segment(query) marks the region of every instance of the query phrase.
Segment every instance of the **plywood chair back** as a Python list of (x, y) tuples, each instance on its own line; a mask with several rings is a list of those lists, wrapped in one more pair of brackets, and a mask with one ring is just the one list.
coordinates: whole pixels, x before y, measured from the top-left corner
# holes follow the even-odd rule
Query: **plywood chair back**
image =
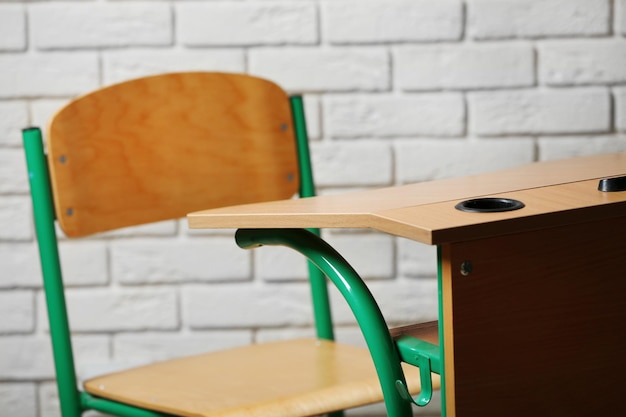
[(181, 217), (189, 212), (205, 208), (289, 198), (297, 192), (299, 181), (296, 145), (289, 100), (285, 92), (278, 86), (266, 80), (241, 74), (211, 73), (198, 73), (167, 74), (133, 80), (101, 89), (74, 100), (56, 114), (48, 126), (47, 142), (55, 208), (60, 226), (68, 236), (76, 237), (128, 226)]

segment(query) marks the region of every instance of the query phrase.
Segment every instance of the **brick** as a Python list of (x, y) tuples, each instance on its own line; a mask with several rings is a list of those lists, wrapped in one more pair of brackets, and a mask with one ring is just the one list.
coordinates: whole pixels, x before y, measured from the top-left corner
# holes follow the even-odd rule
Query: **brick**
[(42, 287), (42, 282), (40, 264), (37, 246), (33, 243), (2, 243), (0, 246), (0, 265), (2, 265), (2, 274), (0, 274), (0, 288), (25, 288)]
[(602, 84), (617, 83), (622, 83), (626, 81), (626, 40), (603, 40), (591, 39), (587, 40), (563, 41), (555, 41), (540, 43), (538, 49), (539, 75), (541, 83), (552, 85)]
[(24, 50), (26, 47), (26, 20), (23, 5), (8, 5), (0, 5), (0, 51), (13, 51)]
[(610, 14), (611, 6), (609, 0), (468, 0), (468, 13), (467, 32), (470, 38), (481, 39), (513, 38), (521, 37), (609, 35), (610, 31)]
[(363, 279), (390, 279), (394, 277), (395, 271), (395, 247), (394, 240), (390, 235), (378, 233), (342, 234), (334, 234), (327, 239), (330, 244), (345, 258)]
[(164, 46), (171, 45), (173, 41), (172, 12), (170, 5), (157, 2), (127, 2), (118, 4), (112, 3), (81, 4), (77, 3), (54, 3), (32, 4), (29, 10), (30, 27), (34, 46), (38, 49), (60, 49), (147, 46)]
[(76, 365), (76, 373), (79, 383), (93, 377), (130, 368), (131, 367), (145, 364), (145, 361), (140, 363), (125, 363), (117, 362), (112, 359), (111, 344), (111, 337), (107, 335), (81, 335), (72, 337), (72, 341), (74, 346), (74, 353)]
[(152, 240), (134, 240), (130, 242), (113, 242), (111, 246), (111, 253), (112, 273), (115, 280), (127, 284), (225, 280), (245, 280), (251, 277), (250, 253), (239, 248), (232, 239), (226, 238), (217, 239), (172, 242)]
[(54, 378), (50, 341), (44, 337), (22, 336), (7, 336), (1, 338), (3, 354), (0, 357), (0, 374), (4, 379), (13, 380), (22, 380), (36, 378)]
[(253, 251), (255, 262), (255, 268), (259, 277), (266, 281), (306, 281), (308, 278), (308, 272), (307, 263), (304, 257), (295, 251), (284, 247), (267, 246)]
[(408, 239), (398, 238), (398, 268), (400, 276), (415, 277), (426, 277), (433, 278), (437, 276), (437, 254), (436, 247), (427, 245)]
[(34, 299), (32, 291), (18, 290), (12, 290), (10, 291), (0, 291), (0, 317), (3, 317), (0, 321), (0, 334), (5, 333), (26, 333), (31, 332), (34, 328)]
[[(70, 323), (73, 331), (82, 332), (142, 331), (147, 330), (173, 330), (178, 328), (180, 319), (178, 309), (178, 303), (176, 291), (167, 288), (160, 287), (156, 288), (128, 289), (109, 288), (97, 289), (74, 289), (66, 290), (66, 298), (70, 319)], [(43, 296), (38, 301), (41, 310), (45, 312)]]
[(0, 205), (0, 240), (19, 241), (30, 240), (33, 235), (31, 223), (31, 205), (28, 197), (16, 196), (1, 196), (0, 199), (3, 202)]
[(53, 116), (58, 111), (70, 101), (67, 99), (42, 99), (38, 100), (34, 100), (30, 102), (31, 126), (35, 126), (41, 128), (45, 133), (45, 128)]
[(311, 149), (312, 163), (315, 168), (315, 180), (318, 186), (322, 187), (337, 186), (371, 186), (392, 185), (392, 157), (390, 144), (363, 140), (347, 143), (314, 143)]
[(44, 382), (39, 384), (38, 388), (38, 397), (40, 413), (39, 417), (61, 417), (60, 412), (60, 406), (57, 387), (55, 382)]
[(303, 96), (305, 116), (306, 117), (307, 131), (310, 140), (319, 139), (322, 137), (321, 122), (321, 105), (319, 96), (307, 94)]
[(534, 82), (534, 54), (532, 46), (526, 43), (510, 43), (508, 44), (470, 44), (448, 45), (431, 45), (400, 47), (395, 50), (394, 56), (395, 84), (405, 90), (452, 89), (470, 89), (512, 87), (532, 86)]
[(243, 51), (239, 50), (127, 50), (103, 52), (103, 67), (104, 83), (108, 85), (135, 78), (169, 72), (196, 71), (244, 72), (245, 68)]
[[(394, 326), (406, 323), (417, 323), (436, 319), (438, 312), (437, 283), (436, 279), (413, 280), (368, 281), (367, 285), (379, 306), (384, 317), (390, 326)], [(331, 289), (331, 294), (333, 317), (336, 323), (341, 325), (354, 324), (355, 319), (346, 302), (336, 289)]]
[(0, 148), (0, 194), (17, 193), (29, 193), (28, 177), (24, 152), (20, 149), (4, 149)]
[(249, 52), (249, 66), (251, 74), (270, 79), (288, 90), (295, 90), (299, 92), (336, 91), (351, 91), (356, 90), (369, 91), (388, 90), (390, 85), (389, 74), (389, 58), (387, 53), (384, 49), (367, 47), (353, 48), (340, 48), (324, 49), (282, 48), (254, 49)]
[(109, 282), (108, 271), (108, 256), (105, 242), (93, 241), (64, 241), (59, 245), (59, 249), (65, 286), (82, 286), (103, 285)]
[[(16, 381), (38, 379), (53, 379), (54, 377), (51, 343), (49, 337), (35, 336), (5, 336), (0, 339), (3, 353), (0, 357), (0, 374), (4, 380), (12, 380)], [(88, 362), (103, 361), (108, 357), (108, 345), (104, 337), (81, 336), (72, 338), (73, 349), (76, 360), (80, 365)]]
[(418, 135), (441, 136), (458, 136), (464, 134), (465, 113), (463, 97), (459, 94), (453, 93), (441, 93), (398, 96), (386, 95), (360, 95), (348, 97), (337, 96), (327, 97), (324, 110), (325, 130), (331, 137), (397, 137)]
[[(390, 236), (373, 232), (363, 233), (362, 229), (341, 228), (343, 229), (333, 229), (332, 235), (324, 237), (356, 270), (359, 275), (365, 279), (387, 279), (393, 277), (395, 260), (394, 242)], [(306, 264), (302, 256), (296, 252), (284, 247), (265, 247), (255, 251), (255, 265), (260, 277), (266, 281), (308, 281), (308, 275)], [(345, 192), (345, 188), (340, 189)]]
[(613, 90), (614, 99), (615, 107), (615, 117), (614, 115), (615, 122), (615, 126), (618, 131), (626, 131), (626, 87), (618, 87)]
[[(77, 368), (77, 375), (80, 381), (85, 379), (84, 376), (95, 375), (102, 374), (97, 372), (99, 368), (105, 368), (107, 364), (111, 364), (111, 343), (110, 336), (106, 335), (73, 335), (72, 340), (74, 351), (75, 361)], [(121, 366), (117, 364), (117, 368), (110, 371), (118, 370)]]
[(622, 36), (626, 36), (626, 0), (617, 0), (615, 4), (616, 14), (616, 33), (620, 33)]
[(116, 360), (125, 362), (134, 361), (155, 361), (171, 359), (177, 357), (193, 355), (245, 345), (252, 344), (252, 335), (250, 331), (244, 330), (226, 331), (220, 331), (186, 334), (161, 334), (157, 333), (127, 334), (116, 335), (113, 340), (113, 355)]
[(190, 2), (179, 2), (176, 6), (176, 16), (177, 38), (183, 45), (192, 46), (214, 46), (284, 44), (315, 44), (319, 39), (316, 14), (316, 9), (312, 3), (304, 3), (272, 2), (268, 1), (255, 3), (219, 2), (210, 3)]
[(443, 141), (439, 140), (424, 140), (404, 141), (396, 144), (396, 175), (397, 181), (404, 183), (428, 181), (452, 177), (458, 177), (499, 170), (533, 162), (534, 158), (534, 142), (529, 139), (509, 138), (476, 141), (460, 140)]
[(595, 137), (591, 136), (563, 137), (540, 137), (538, 141), (538, 152), (539, 160), (544, 161), (548, 160), (561, 159), (605, 153), (626, 152), (626, 135), (610, 135), (608, 136), (601, 136)]
[(37, 417), (37, 405), (35, 384), (31, 383), (0, 383), (0, 409), (5, 416), (33, 417)]
[(470, 93), (468, 98), (469, 102), (469, 119), (470, 131), (479, 135), (526, 134), (543, 134), (605, 132), (610, 129), (611, 117), (611, 107), (609, 94), (605, 89), (593, 88), (568, 90), (537, 90)]
[(18, 146), (21, 142), (21, 129), (22, 129), (28, 126), (28, 113), (26, 103), (19, 101), (0, 101), (0, 146)]
[(241, 284), (227, 284), (187, 287), (183, 289), (183, 299), (187, 324), (194, 328), (255, 328), (260, 326), (277, 327), (292, 325), (298, 326), (312, 323), (312, 312), (309, 285), (302, 283), (287, 283), (263, 285), (245, 283)]
[(393, 2), (378, 0), (365, 2), (361, 1), (344, 1), (323, 3), (324, 8), (322, 16), (326, 33), (326, 40), (332, 43), (368, 43), (389, 42), (458, 40), (462, 35), (463, 18), (462, 3), (458, 1), (440, 1), (432, 0), (422, 1), (402, 0)]
[(99, 81), (98, 59), (96, 53), (78, 53), (56, 52), (55, 53), (20, 55), (22, 54), (0, 54), (0, 71), (3, 75), (0, 79), (0, 98), (14, 98), (48, 96), (75, 95), (98, 88)]

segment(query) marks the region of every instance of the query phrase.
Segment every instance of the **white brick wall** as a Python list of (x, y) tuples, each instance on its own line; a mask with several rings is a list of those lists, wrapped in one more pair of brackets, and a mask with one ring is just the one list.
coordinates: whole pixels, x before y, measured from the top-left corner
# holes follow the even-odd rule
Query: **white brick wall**
[[(156, 330), (175, 330), (180, 328), (180, 316), (177, 290), (161, 286), (154, 288), (111, 289), (107, 288), (84, 289), (68, 290), (66, 294), (68, 309), (70, 313), (70, 322), (73, 329), (78, 332), (104, 332), (127, 331)], [(38, 301), (38, 311), (45, 313), (44, 298), (40, 297)], [(47, 323), (41, 322), (40, 325), (47, 329)], [(40, 316), (41, 320), (46, 316)]]
[(317, 42), (319, 37), (317, 28), (316, 5), (311, 2), (294, 2), (278, 1), (256, 2), (247, 4), (235, 2), (179, 2), (176, 6), (176, 20), (180, 42), (187, 46), (229, 46), (287, 44), (313, 44)]
[(620, 88), (615, 88), (614, 91), (615, 118), (615, 128), (619, 131), (626, 131), (626, 90), (625, 86)]
[(530, 90), (469, 93), (468, 97), (470, 109), (470, 131), (478, 135), (529, 134), (543, 134), (606, 132), (611, 132), (611, 102), (608, 90), (604, 88), (582, 88), (578, 89)]
[(11, 99), (45, 96), (70, 96), (86, 92), (99, 86), (98, 74), (99, 70), (98, 56), (96, 52), (62, 52), (13, 54), (0, 54), (0, 71), (3, 75), (0, 79), (0, 99), (6, 98)]
[[(58, 411), (41, 280), (19, 130), (29, 125), (43, 126), (58, 108), (76, 95), (134, 77), (170, 71), (195, 70), (246, 72), (270, 78), (292, 92), (304, 92), (314, 166), (321, 194), (465, 175), (538, 161), (605, 152), (626, 151), (626, 0), (306, 0), (128, 1), (0, 0), (0, 318), (0, 417), (58, 417)], [(75, 349), (81, 373), (96, 365), (108, 368), (261, 341), (312, 333), (305, 262), (293, 252), (270, 247), (247, 253), (234, 245), (231, 232), (188, 231), (184, 220), (131, 228), (79, 241), (62, 240), (61, 253), (75, 333)], [(326, 236), (365, 277), (389, 322), (396, 324), (436, 318), (435, 250), (406, 240), (360, 230), (326, 230)], [(340, 326), (338, 339), (353, 343), (363, 343), (347, 308), (333, 290), (333, 307)], [(438, 415), (439, 407), (419, 411), (419, 415)], [(376, 408), (357, 412), (364, 415), (382, 413)]]
[(33, 235), (31, 223), (31, 205), (28, 197), (24, 196), (15, 196), (9, 195), (2, 195), (2, 203), (0, 206), (0, 240), (5, 241), (26, 241), (31, 239)]
[(154, 49), (134, 49), (132, 50), (117, 50), (104, 52), (102, 58), (105, 78), (103, 83), (107, 85), (129, 79), (166, 72), (187, 71), (203, 71), (207, 70), (233, 72), (245, 72), (245, 53), (241, 50), (216, 49), (207, 51), (198, 49), (186, 50)]
[(26, 46), (26, 33), (25, 28), (26, 22), (24, 8), (22, 5), (9, 5), (0, 5), (0, 51), (23, 50)]
[(498, 170), (511, 166), (532, 163), (534, 156), (534, 147), (533, 143), (523, 139), (506, 137), (501, 139), (472, 141), (454, 139), (445, 141), (428, 139), (416, 141), (399, 141), (396, 148), (396, 177), (399, 182), (404, 183), (426, 181)]
[(135, 240), (128, 242), (116, 242), (112, 245), (110, 258), (111, 262), (113, 279), (118, 282), (125, 284), (137, 284), (206, 281), (245, 280), (251, 277), (250, 253), (239, 249), (236, 245), (232, 245), (234, 238), (215, 238), (209, 241), (180, 241), (173, 247), (169, 241)]
[(0, 117), (0, 146), (18, 146), (21, 142), (20, 135), (20, 131), (23, 127), (28, 125), (28, 109), (26, 103), (19, 101), (0, 101), (0, 113), (3, 117)]
[(353, 95), (329, 96), (325, 108), (324, 120), (327, 135), (338, 138), (349, 137), (355, 138), (362, 137), (395, 137), (418, 136), (461, 136), (464, 132), (465, 110), (463, 96), (457, 93), (419, 94), (402, 95), (385, 93), (374, 95)]
[[(392, 167), (392, 149), (389, 143), (366, 142), (362, 143), (326, 143), (320, 144), (316, 143), (311, 147), (312, 161), (317, 170), (316, 181), (319, 186), (334, 187), (344, 186), (391, 185), (393, 176)], [(364, 177), (363, 172), (369, 173)]]
[(586, 40), (553, 41), (542, 43), (539, 47), (539, 59), (542, 64), (539, 75), (541, 80), (544, 84), (552, 86), (596, 84), (617, 84), (626, 82), (626, 40)]
[(395, 79), (400, 89), (407, 90), (471, 89), (492, 88), (521, 87), (533, 86), (534, 82), (534, 54), (532, 44), (525, 43), (494, 43), (469, 45), (431, 45), (398, 47), (395, 52)]
[(2, 319), (0, 322), (0, 333), (29, 333), (33, 331), (35, 322), (33, 293), (31, 291), (16, 290), (12, 291), (6, 291), (0, 292), (0, 316)]
[(37, 411), (36, 388), (34, 384), (28, 383), (7, 383), (5, 384), (0, 384), (0, 404), (2, 404), (3, 414), (4, 412), (8, 416), (37, 417)]
[(352, 1), (322, 2), (322, 8), (327, 38), (330, 43), (338, 44), (345, 43), (373, 43), (419, 41), (441, 41), (458, 40), (462, 32), (462, 2), (455, 0), (425, 0), (420, 1), (404, 0), (389, 2), (372, 2)]
[(299, 91), (349, 91), (358, 90), (363, 91), (388, 89), (390, 84), (389, 63), (388, 53), (383, 48), (346, 48), (340, 47), (331, 49), (323, 48), (316, 49), (306, 48), (262, 49), (251, 51), (249, 63), (251, 72), (261, 76), (279, 81), (284, 88)]
[(43, 50), (50, 49), (70, 49), (137, 46), (167, 46), (172, 44), (173, 31), (171, 6), (165, 3), (139, 2), (86, 4), (76, 3), (42, 3), (32, 5), (29, 10), (30, 34), (35, 48)]
[[(9, 289), (41, 287), (42, 285), (40, 268), (38, 263), (32, 260), (37, 259), (38, 253), (36, 246), (31, 243), (17, 243), (3, 236), (0, 245), (0, 263), (2, 266), (2, 273), (0, 276), (0, 289)], [(2, 204), (6, 204), (6, 197), (3, 197)]]
[(467, 0), (467, 7), (468, 16), (467, 29), (469, 37), (473, 39), (526, 38), (553, 37), (579, 37), (597, 35), (608, 35), (611, 30), (610, 0)]

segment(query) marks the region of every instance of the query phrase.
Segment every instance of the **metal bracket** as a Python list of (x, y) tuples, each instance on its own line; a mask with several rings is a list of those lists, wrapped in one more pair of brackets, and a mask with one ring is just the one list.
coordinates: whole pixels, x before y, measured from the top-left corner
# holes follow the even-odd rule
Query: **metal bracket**
[(417, 398), (413, 398), (405, 384), (402, 381), (396, 380), (396, 386), (402, 398), (421, 407), (425, 406), (431, 402), (433, 391), (431, 373), (441, 374), (441, 364), (439, 347), (435, 345), (410, 336), (402, 336), (395, 341), (398, 348), (401, 359), (407, 363), (419, 367), (421, 387), (421, 391)]

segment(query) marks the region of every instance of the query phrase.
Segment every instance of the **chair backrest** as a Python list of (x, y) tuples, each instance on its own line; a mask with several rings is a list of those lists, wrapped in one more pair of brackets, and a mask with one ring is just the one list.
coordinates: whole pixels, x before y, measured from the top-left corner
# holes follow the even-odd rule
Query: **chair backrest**
[(73, 100), (56, 114), (49, 125), (47, 135), (48, 159), (57, 218), (67, 236), (74, 237), (139, 224), (181, 217), (192, 211), (213, 207), (289, 198), (298, 191), (299, 178), (295, 137), (289, 98), (280, 87), (264, 79), (238, 74), (196, 72), (167, 74), (137, 79), (107, 87)]
[[(79, 416), (84, 409), (78, 391), (55, 225), (56, 219), (68, 237), (78, 237), (123, 227), (181, 217), (192, 211), (213, 207), (289, 198), (298, 192), (304, 198), (315, 194), (311, 169), (302, 98), (298, 96), (289, 97), (281, 88), (269, 81), (246, 75), (196, 72), (167, 74), (138, 79), (107, 87), (73, 100), (54, 116), (48, 128), (45, 154), (40, 128), (24, 129), (23, 136), (48, 313), (59, 397), (64, 415)], [(309, 265), (316, 328), (319, 337), (333, 339), (333, 333), (325, 276)]]

